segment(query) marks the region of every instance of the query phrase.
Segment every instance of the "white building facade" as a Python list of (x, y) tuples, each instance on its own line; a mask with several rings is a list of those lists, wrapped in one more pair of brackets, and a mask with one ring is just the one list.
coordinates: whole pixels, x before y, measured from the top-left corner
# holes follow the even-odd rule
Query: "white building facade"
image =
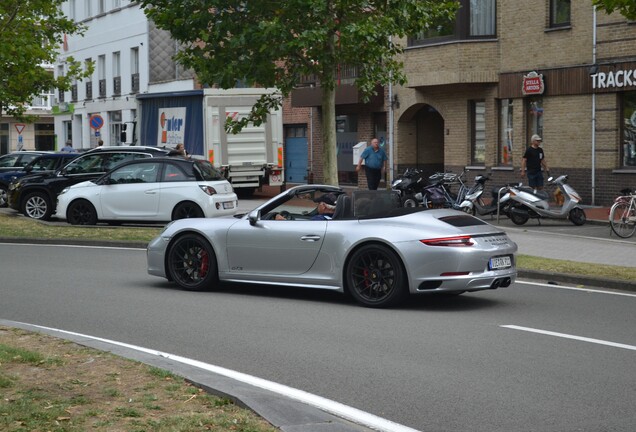
[(121, 132), (125, 127), (130, 132), (138, 114), (137, 94), (150, 92), (154, 85), (162, 91), (190, 90), (194, 88), (194, 80), (171, 61), (177, 47), (167, 33), (157, 29), (146, 17), (138, 3), (127, 0), (69, 0), (63, 4), (63, 14), (87, 27), (84, 35), (69, 36), (60, 50), (60, 55), (54, 69), (55, 75), (59, 76), (67, 72), (66, 60), (71, 57), (87, 66), (90, 62), (95, 66), (91, 77), (74, 83), (71, 90), (57, 93), (53, 109), (57, 149), (61, 148), (67, 140), (71, 140), (76, 149), (93, 149), (101, 138), (105, 145), (122, 145)]

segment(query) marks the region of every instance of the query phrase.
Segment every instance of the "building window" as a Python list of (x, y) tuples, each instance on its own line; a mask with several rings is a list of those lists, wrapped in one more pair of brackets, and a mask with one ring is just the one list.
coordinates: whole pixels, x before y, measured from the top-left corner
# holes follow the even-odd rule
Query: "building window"
[(122, 111), (111, 111), (108, 113), (110, 128), (110, 138), (109, 145), (113, 146), (120, 145), (121, 141), (122, 123)]
[(458, 40), (480, 38), (490, 38), (496, 36), (496, 0), (459, 0), (460, 7), (454, 20), (447, 20), (434, 23), (428, 28), (413, 37), (409, 38), (408, 42), (409, 46), (425, 45), (450, 40)]
[(9, 153), (10, 149), (9, 148), (9, 124), (7, 123), (0, 123), (0, 154), (5, 154)]
[(356, 184), (357, 180), (357, 174), (355, 171), (355, 167), (352, 163), (353, 157), (353, 147), (358, 141), (358, 116), (355, 114), (347, 115), (336, 115), (336, 123), (337, 159), (339, 183), (344, 184)]
[(623, 141), (622, 139), (621, 159), (623, 167), (632, 167), (636, 166), (636, 91), (626, 92), (622, 94), (622, 133)]
[(541, 97), (536, 97), (532, 98), (527, 98), (527, 143), (530, 144), (530, 138), (533, 134), (537, 134), (543, 138), (543, 115), (544, 117), (543, 101)]
[(34, 123), (34, 129), (35, 149), (42, 151), (55, 151), (55, 142), (54, 123)]
[(92, 11), (92, 4), (93, 0), (85, 0), (84, 5), (85, 3), (85, 18), (91, 18), (93, 14)]
[(486, 136), (485, 101), (479, 99), (479, 101), (470, 101), (471, 121), (471, 140), (472, 158), (471, 163), (474, 165), (485, 165)]
[(131, 92), (135, 93), (139, 91), (140, 87), (139, 86), (139, 49), (136, 47), (131, 49), (131, 58), (130, 62), (131, 72)]
[(74, 21), (75, 21), (76, 17), (76, 0), (70, 0), (69, 3), (69, 18)]
[(469, 20), (470, 32), (470, 36), (495, 36), (496, 4), (496, 0), (470, 0), (470, 8), (469, 12), (470, 16)]
[(499, 134), (498, 157), (498, 165), (503, 166), (512, 166), (513, 162), (513, 103), (511, 99), (500, 99), (499, 114)]
[(105, 13), (105, 0), (99, 0), (97, 1), (98, 5), (98, 14), (102, 14)]
[(561, 27), (570, 25), (571, 15), (571, 0), (550, 0), (550, 27)]
[(106, 97), (106, 72), (105, 70), (106, 66), (106, 62), (105, 55), (99, 55), (98, 58), (98, 77), (99, 93), (99, 97)]

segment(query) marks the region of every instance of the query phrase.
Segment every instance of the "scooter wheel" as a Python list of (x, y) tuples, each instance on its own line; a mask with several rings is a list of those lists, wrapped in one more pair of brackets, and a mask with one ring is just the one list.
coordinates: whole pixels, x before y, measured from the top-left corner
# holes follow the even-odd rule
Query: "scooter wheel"
[(517, 213), (514, 213), (514, 211), (510, 211), (509, 213), (509, 217), (514, 224), (517, 225), (523, 225), (528, 221), (529, 217), (529, 216)]
[(568, 216), (569, 220), (575, 225), (578, 226), (584, 225), (586, 221), (586, 217), (585, 213), (581, 208), (577, 207), (571, 209)]
[(412, 195), (406, 195), (406, 196), (402, 198), (401, 203), (402, 201), (402, 207), (414, 208), (419, 206), (419, 204), (416, 198)]

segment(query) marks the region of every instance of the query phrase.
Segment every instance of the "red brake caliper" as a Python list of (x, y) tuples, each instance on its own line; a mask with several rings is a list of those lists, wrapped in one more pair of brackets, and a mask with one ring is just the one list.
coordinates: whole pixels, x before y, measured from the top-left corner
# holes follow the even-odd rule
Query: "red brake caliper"
[(205, 277), (208, 271), (209, 267), (209, 257), (208, 253), (204, 250), (201, 250), (200, 255), (200, 270), (199, 272), (201, 277)]

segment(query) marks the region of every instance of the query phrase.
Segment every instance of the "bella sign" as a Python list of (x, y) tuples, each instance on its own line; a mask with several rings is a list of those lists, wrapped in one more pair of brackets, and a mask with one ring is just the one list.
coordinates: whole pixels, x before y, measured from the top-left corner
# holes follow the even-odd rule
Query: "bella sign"
[(522, 91), (523, 95), (538, 95), (543, 94), (544, 90), (544, 86), (543, 75), (533, 71), (523, 76), (523, 80)]

